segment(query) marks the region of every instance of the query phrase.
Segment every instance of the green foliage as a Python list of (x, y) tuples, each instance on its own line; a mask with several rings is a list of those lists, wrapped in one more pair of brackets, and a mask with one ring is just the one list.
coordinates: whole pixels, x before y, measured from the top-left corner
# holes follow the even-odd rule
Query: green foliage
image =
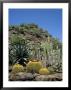
[(10, 32), (12, 30), (14, 30), (15, 26), (11, 25), (9, 27)]
[(9, 39), (9, 64), (13, 64), (17, 62), (18, 62), (23, 65), (25, 65), (22, 63), (26, 63), (28, 62), (28, 58), (33, 58), (43, 60), (47, 59), (45, 60), (48, 60), (50, 55), (51, 58), (55, 57), (51, 55), (53, 54), (54, 56), (53, 50), (58, 50), (59, 48), (61, 52), (60, 55), (61, 59), (62, 57), (62, 45), (58, 40), (58, 39), (52, 37), (48, 32), (49, 31), (43, 30), (44, 29), (38, 27), (38, 25), (36, 25), (33, 23), (29, 24), (23, 24), (16, 26), (18, 25), (10, 26), (9, 28), (10, 32), (9, 30), (10, 34)]
[(16, 34), (14, 35), (12, 35), (10, 39), (12, 45), (23, 44), (23, 39), (19, 36)]
[(58, 49), (59, 42), (58, 39), (54, 38), (53, 41), (53, 49), (56, 49), (54, 50)]
[(49, 44), (46, 40), (45, 42), (41, 42), (41, 46), (44, 50), (45, 52), (45, 50), (50, 51), (52, 48), (50, 44), (50, 42)]
[(14, 51), (13, 53), (13, 48), (10, 44), (9, 46), (9, 65), (13, 65), (15, 60)]
[(53, 67), (49, 66), (48, 69), (50, 74), (53, 74), (55, 71)]
[[(9, 48), (10, 54), (9, 52), (10, 56), (10, 60), (12, 62), (8, 62), (11, 64), (13, 62), (15, 63), (18, 62), (23, 65), (24, 65), (27, 61), (27, 59), (29, 56), (28, 52), (28, 48), (27, 41), (26, 40), (21, 38), (17, 36), (13, 36), (15, 37), (12, 37), (11, 44), (10, 44), (12, 48), (13, 46), (12, 51), (13, 52), (12, 54), (10, 49)], [(11, 59), (11, 55), (15, 58), (14, 61), (12, 57), (12, 60)], [(26, 59), (26, 60), (25, 61), (25, 59)], [(23, 63), (24, 63), (24, 64), (23, 64)]]
[(38, 73), (41, 68), (43, 67), (41, 62), (39, 61), (29, 61), (27, 65), (27, 72), (31, 72), (34, 73), (34, 72)]
[(50, 42), (49, 44), (46, 40), (46, 42), (41, 42), (41, 50), (47, 58), (48, 61), (48, 51), (49, 53), (52, 48), (50, 44)]
[(53, 68), (55, 72), (62, 72), (62, 62), (58, 62), (60, 63), (57, 63), (53, 65), (52, 64), (52, 68)]
[(30, 24), (20, 24), (20, 27), (25, 27), (25, 29), (37, 28), (39, 27), (33, 23)]

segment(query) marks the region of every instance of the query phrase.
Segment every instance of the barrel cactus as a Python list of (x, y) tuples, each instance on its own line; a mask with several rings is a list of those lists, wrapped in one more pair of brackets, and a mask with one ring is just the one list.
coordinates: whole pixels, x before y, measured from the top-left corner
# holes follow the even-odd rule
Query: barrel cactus
[(26, 67), (27, 67), (27, 72), (36, 73), (40, 72), (39, 71), (42, 67), (42, 63), (41, 62), (36, 60), (31, 60), (33, 61), (29, 61)]
[(12, 73), (24, 72), (24, 67), (23, 66), (19, 64), (15, 64), (12, 69)]
[(39, 70), (39, 74), (44, 75), (45, 75), (49, 74), (49, 70), (46, 68), (42, 68)]

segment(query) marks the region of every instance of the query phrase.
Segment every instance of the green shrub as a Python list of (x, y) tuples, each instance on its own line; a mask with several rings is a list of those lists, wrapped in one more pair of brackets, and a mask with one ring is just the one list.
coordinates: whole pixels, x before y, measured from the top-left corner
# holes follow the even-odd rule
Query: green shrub
[(54, 72), (54, 68), (53, 68), (51, 66), (49, 67), (48, 68), (49, 72), (50, 70), (50, 74), (53, 74), (55, 71)]

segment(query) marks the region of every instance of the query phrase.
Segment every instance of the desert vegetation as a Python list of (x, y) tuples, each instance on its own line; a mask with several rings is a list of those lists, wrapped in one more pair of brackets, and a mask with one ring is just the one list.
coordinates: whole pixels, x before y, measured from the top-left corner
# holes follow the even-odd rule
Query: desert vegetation
[(48, 31), (41, 28), (37, 25), (33, 23), (30, 24), (13, 25), (10, 25), (9, 28), (9, 80), (12, 81), (19, 81), (17, 80), (22, 81), (61, 81), (62, 79), (62, 43), (56, 38), (55, 38), (51, 35), (50, 35)]

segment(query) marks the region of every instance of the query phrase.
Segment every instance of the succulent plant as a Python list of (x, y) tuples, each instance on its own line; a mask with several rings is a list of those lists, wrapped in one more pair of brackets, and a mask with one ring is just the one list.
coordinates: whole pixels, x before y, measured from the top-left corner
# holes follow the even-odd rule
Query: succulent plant
[(32, 60), (34, 61), (29, 61), (27, 65), (27, 72), (36, 73), (34, 72), (38, 73), (41, 68), (43, 67), (41, 62), (40, 61)]
[(39, 70), (39, 74), (44, 75), (45, 75), (49, 74), (49, 70), (46, 68), (42, 68)]
[(24, 67), (23, 66), (19, 64), (15, 64), (12, 69), (12, 73), (24, 72)]

